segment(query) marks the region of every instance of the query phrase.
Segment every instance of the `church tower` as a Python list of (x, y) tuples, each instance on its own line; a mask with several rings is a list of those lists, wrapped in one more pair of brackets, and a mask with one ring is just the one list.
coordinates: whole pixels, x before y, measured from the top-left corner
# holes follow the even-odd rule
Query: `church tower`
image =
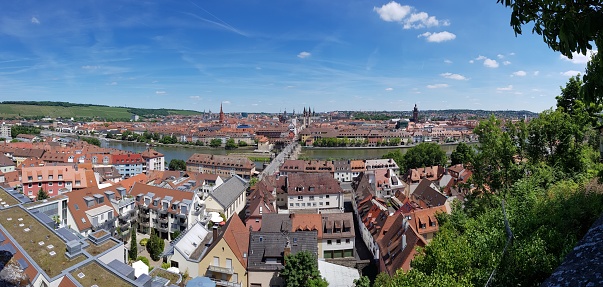
[(419, 112), (416, 103), (413, 110), (413, 122), (416, 123), (418, 122), (418, 116)]
[(219, 115), (219, 119), (220, 123), (223, 123), (225, 119), (225, 116), (223, 110), (222, 103), (221, 103)]

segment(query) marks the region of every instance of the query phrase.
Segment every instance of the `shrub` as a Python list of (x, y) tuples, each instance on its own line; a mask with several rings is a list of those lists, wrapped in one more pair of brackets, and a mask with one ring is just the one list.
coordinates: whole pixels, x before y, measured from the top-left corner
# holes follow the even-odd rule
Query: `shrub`
[(138, 256), (136, 259), (143, 262), (144, 263), (148, 266), (150, 267), (150, 263), (149, 259), (143, 256)]
[(141, 246), (146, 246), (148, 241), (148, 239), (146, 238), (142, 239), (141, 239), (139, 243), (140, 243)]

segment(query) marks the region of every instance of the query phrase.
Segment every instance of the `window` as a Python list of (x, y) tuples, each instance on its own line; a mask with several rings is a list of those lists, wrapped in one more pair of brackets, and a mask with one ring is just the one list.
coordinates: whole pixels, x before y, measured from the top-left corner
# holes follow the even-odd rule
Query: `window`
[(58, 186), (62, 186), (63, 184), (63, 182), (58, 182), (57, 184)]
[(38, 183), (38, 187), (42, 187), (42, 183), (40, 183), (42, 182)]
[(341, 244), (341, 240), (339, 239), (337, 239), (336, 242), (337, 244)]
[(305, 203), (301, 203), (301, 206), (304, 207), (305, 207)]
[(349, 244), (350, 243), (350, 239), (348, 239), (350, 238), (346, 239), (346, 244)]
[(59, 180), (62, 180), (63, 179), (63, 175), (59, 174), (58, 177)]
[(329, 195), (326, 195), (327, 200), (329, 197)]
[(52, 186), (54, 184), (52, 182), (48, 182), (48, 186)]
[(329, 206), (330, 204), (330, 202), (326, 202), (326, 205)]
[(37, 178), (38, 180), (42, 180), (42, 175), (38, 175)]
[(299, 207), (301, 205), (298, 203), (296, 203), (296, 206)]
[(30, 191), (28, 193), (29, 196), (33, 195), (33, 193), (34, 192)]
[(78, 186), (82, 183), (81, 182), (80, 180), (76, 180), (75, 183), (76, 186)]
[(292, 207), (295, 205), (292, 203), (290, 203), (289, 206)]
[(28, 186), (30, 188), (33, 186), (32, 183), (29, 183)]
[(303, 196), (298, 196), (298, 200), (303, 200)]
[(214, 266), (218, 266), (220, 265), (219, 258), (220, 257), (214, 257), (213, 260), (213, 264)]
[(49, 194), (53, 193), (53, 190), (51, 189), (49, 190), (48, 191)]
[(48, 180), (53, 180), (53, 175), (49, 175), (48, 178)]
[(322, 206), (323, 206), (323, 202), (319, 202), (319, 205)]
[(313, 196), (309, 196), (309, 200), (313, 201), (314, 200), (314, 196), (312, 195)]
[(33, 177), (32, 176), (28, 176), (28, 181), (32, 181), (33, 179)]
[(332, 240), (327, 240), (327, 245), (331, 245), (332, 244)]

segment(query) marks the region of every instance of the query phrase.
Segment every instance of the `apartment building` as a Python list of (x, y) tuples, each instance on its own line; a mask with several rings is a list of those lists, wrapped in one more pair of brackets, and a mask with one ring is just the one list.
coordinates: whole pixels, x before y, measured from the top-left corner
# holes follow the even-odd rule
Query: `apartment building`
[(129, 153), (127, 154), (119, 154), (111, 155), (111, 163), (118, 171), (122, 176), (122, 178), (126, 178), (134, 176), (143, 173), (145, 162), (140, 154), (135, 154)]
[(112, 235), (116, 230), (116, 222), (118, 214), (111, 203), (102, 190), (95, 187), (77, 190), (63, 194), (69, 198), (67, 205), (69, 211), (66, 224), (84, 236), (96, 231), (103, 229), (108, 230)]
[(21, 177), (24, 195), (35, 199), (40, 189), (46, 191), (50, 197), (65, 193), (73, 190), (96, 186), (96, 180), (93, 172), (73, 165), (47, 165), (43, 166), (23, 166), (21, 170)]
[(144, 160), (146, 164), (143, 168), (143, 172), (146, 172), (150, 170), (158, 170), (162, 171), (165, 170), (165, 159), (163, 154), (158, 152), (158, 151), (148, 148), (150, 149), (148, 149), (141, 153), (141, 155)]
[(128, 194), (134, 198), (139, 209), (138, 213), (139, 231), (148, 234), (152, 228), (161, 237), (170, 240), (175, 231), (181, 232), (185, 231), (195, 224), (204, 214), (204, 209), (200, 204), (200, 200), (196, 193), (188, 191), (184, 191), (168, 189), (139, 183), (135, 183)]
[(240, 177), (235, 175), (227, 180), (209, 194), (205, 201), (207, 212), (214, 212), (223, 213), (228, 220), (232, 215), (236, 215), (243, 210), (246, 205), (246, 191), (249, 183)]
[(230, 177), (236, 175), (244, 179), (249, 180), (255, 173), (255, 165), (252, 161), (245, 157), (241, 157), (218, 155), (205, 154), (195, 153), (186, 161), (187, 171), (190, 171), (203, 173), (216, 174), (220, 176)]
[(280, 208), (289, 209), (290, 212), (311, 209), (319, 211), (327, 209), (331, 210), (336, 209), (343, 211), (344, 198), (343, 197), (343, 190), (339, 185), (338, 181), (333, 178), (329, 173), (294, 173), (287, 176), (282, 176), (278, 178), (280, 188), (277, 189), (277, 204)]

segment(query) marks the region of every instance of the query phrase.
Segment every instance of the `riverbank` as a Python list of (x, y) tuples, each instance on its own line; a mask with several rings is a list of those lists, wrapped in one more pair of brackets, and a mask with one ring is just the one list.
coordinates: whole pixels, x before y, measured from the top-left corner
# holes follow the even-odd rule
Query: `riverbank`
[[(302, 146), (303, 149), (387, 149), (406, 148), (410, 148), (418, 145), (416, 144), (411, 144), (407, 145), (387, 146), (356, 146), (334, 147), (324, 147), (306, 146)], [(448, 145), (456, 146), (462, 142), (449, 142), (450, 143), (437, 143), (438, 145), (443, 146), (450, 146)], [(471, 145), (479, 143), (476, 141), (474, 142), (463, 142), (464, 143), (470, 145)]]

